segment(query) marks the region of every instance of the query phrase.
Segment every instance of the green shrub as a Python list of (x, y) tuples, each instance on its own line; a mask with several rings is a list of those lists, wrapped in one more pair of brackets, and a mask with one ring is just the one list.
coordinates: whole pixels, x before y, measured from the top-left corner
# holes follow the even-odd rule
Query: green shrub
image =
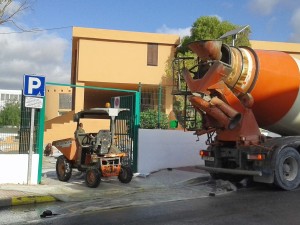
[(168, 122), (169, 124), (168, 118), (166, 114), (161, 112), (160, 115), (160, 120), (158, 120), (158, 111), (156, 110), (149, 109), (141, 113), (140, 118), (141, 116), (140, 123), (140, 127), (144, 129), (168, 129)]

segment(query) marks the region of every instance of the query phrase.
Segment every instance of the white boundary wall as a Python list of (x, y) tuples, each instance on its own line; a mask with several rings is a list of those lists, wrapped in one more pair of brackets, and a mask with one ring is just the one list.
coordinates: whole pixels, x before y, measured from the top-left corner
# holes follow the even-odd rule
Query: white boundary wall
[[(28, 154), (0, 154), (0, 184), (27, 184), (28, 159)], [(38, 170), (39, 158), (39, 154), (33, 154), (32, 157), (32, 165), (31, 180), (31, 184), (37, 184), (38, 180)]]
[(167, 168), (172, 168), (188, 166), (203, 165), (203, 161), (199, 155), (199, 150), (208, 148), (205, 142), (207, 140), (207, 136), (203, 135), (199, 137), (199, 141), (197, 141), (197, 136), (192, 134), (195, 132), (187, 132), (175, 130), (142, 129), (139, 129), (138, 154), (138, 173), (145, 175), (147, 175), (152, 172)]

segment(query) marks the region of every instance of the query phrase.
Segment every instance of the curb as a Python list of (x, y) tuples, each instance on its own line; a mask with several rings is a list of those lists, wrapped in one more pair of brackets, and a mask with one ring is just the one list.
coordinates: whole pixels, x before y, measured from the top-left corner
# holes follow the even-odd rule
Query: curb
[(58, 200), (52, 196), (47, 195), (45, 196), (27, 196), (13, 197), (5, 198), (0, 200), (0, 207), (19, 206), (17, 205), (33, 204), (40, 203), (53, 202)]

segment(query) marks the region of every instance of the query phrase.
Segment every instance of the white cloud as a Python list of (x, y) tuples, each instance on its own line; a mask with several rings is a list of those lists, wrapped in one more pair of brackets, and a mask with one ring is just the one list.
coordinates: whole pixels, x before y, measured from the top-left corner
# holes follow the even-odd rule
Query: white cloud
[(300, 21), (300, 8), (298, 8), (293, 14), (291, 18), (291, 24), (293, 28), (293, 33), (291, 35), (291, 41), (296, 42), (300, 42), (300, 25), (299, 27)]
[(170, 28), (168, 27), (164, 24), (162, 27), (157, 29), (156, 32), (158, 33), (175, 34), (179, 35), (182, 39), (182, 37), (190, 35), (190, 31), (191, 27), (181, 28)]
[(280, 0), (252, 0), (249, 2), (251, 10), (253, 10), (253, 11), (263, 15), (267, 15), (271, 14), (276, 6), (277, 5), (282, 1)]
[[(66, 55), (68, 51), (71, 51), (68, 41), (60, 37), (45, 32), (37, 33), (11, 33), (15, 31), (10, 28), (6, 27), (0, 27), (0, 44), (1, 48), (0, 55), (0, 89), (21, 89), (23, 85), (23, 74), (34, 74), (46, 76), (46, 81), (53, 82), (70, 83), (70, 59), (66, 59)], [(2, 34), (4, 33), (10, 33), (12, 34)]]

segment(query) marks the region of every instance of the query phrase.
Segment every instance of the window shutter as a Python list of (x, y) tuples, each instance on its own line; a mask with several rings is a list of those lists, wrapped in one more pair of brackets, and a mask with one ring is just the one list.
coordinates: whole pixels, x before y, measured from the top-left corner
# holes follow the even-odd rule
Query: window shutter
[(150, 66), (157, 66), (158, 64), (158, 44), (150, 44), (149, 42), (148, 46), (147, 55), (147, 65)]

